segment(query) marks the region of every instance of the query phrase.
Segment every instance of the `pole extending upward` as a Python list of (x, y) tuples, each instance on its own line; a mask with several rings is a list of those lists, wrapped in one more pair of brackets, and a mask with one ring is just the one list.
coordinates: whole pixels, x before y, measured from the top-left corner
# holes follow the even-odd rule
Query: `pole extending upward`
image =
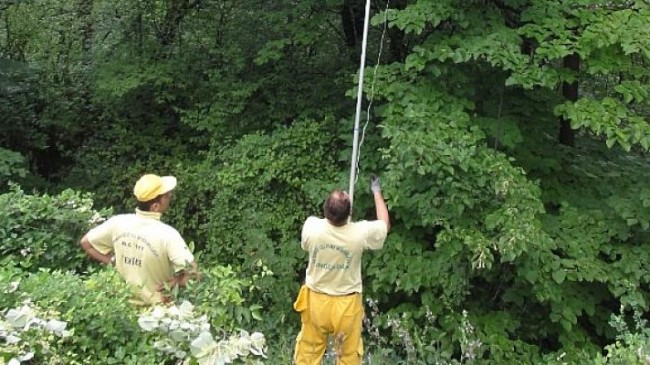
[(354, 186), (357, 178), (359, 145), (359, 131), (360, 117), (362, 105), (363, 89), (364, 74), (366, 55), (367, 41), (369, 24), (370, 4), (370, 0), (366, 0), (365, 12), (363, 33), (360, 66), (359, 69), (359, 75), (356, 110), (354, 128), (353, 147), (351, 159), (351, 163), (349, 187), (350, 206), (353, 207), (354, 195)]

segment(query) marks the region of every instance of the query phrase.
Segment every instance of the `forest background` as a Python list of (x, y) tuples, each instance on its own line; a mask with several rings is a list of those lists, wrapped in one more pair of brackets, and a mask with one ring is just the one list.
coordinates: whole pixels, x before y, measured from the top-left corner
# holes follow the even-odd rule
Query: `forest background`
[[(289, 363), (300, 320), (290, 307), (305, 269), (306, 255), (299, 247), (300, 226), (307, 216), (320, 213), (325, 193), (336, 187), (347, 189), (365, 1), (353, 0), (210, 1), (206, 0), (1, 0), (0, 5), (0, 307), (0, 362), (149, 364), (199, 361), (161, 346), (160, 337), (138, 327), (138, 312), (126, 305), (114, 274), (85, 258), (77, 242), (83, 232), (108, 215), (133, 211), (131, 188), (142, 173), (174, 174), (180, 181), (172, 208), (163, 218), (192, 243), (206, 279), (177, 294), (224, 334), (245, 328), (265, 334), (269, 364)], [(366, 182), (370, 173), (380, 174), (393, 225), (384, 249), (364, 257), (364, 294), (367, 299), (366, 362), (378, 364), (476, 363), (480, 364), (649, 363), (650, 343), (646, 323), (650, 285), (650, 154), (650, 6), (644, 1), (562, 0), (373, 0), (364, 94), (363, 135), (355, 197), (355, 219), (373, 218), (374, 211)], [(73, 334), (65, 337), (34, 328), (21, 334), (22, 342), (9, 342), (9, 309), (27, 305), (44, 318), (64, 320)], [(177, 340), (176, 349), (189, 347)]]

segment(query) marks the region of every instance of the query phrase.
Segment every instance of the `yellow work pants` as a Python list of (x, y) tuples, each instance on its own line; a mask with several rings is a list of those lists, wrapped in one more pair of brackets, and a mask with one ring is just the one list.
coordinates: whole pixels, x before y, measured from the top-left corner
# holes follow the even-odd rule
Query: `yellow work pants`
[(341, 365), (357, 365), (362, 363), (363, 345), (361, 337), (364, 312), (362, 301), (362, 295), (358, 293), (342, 296), (333, 296), (312, 291), (303, 285), (294, 304), (294, 309), (301, 315), (301, 330), (297, 338), (294, 356), (294, 365), (320, 365), (327, 346), (328, 337), (332, 336), (335, 348), (336, 364)]

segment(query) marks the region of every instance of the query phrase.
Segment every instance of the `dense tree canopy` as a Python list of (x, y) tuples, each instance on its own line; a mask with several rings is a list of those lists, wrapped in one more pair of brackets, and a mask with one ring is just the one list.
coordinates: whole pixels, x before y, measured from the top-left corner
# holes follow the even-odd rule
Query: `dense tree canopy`
[[(384, 337), (390, 338), (390, 316), (401, 315), (408, 330), (419, 335), (419, 361), (463, 359), (468, 350), (462, 323), (470, 321), (481, 344), (473, 360), (491, 364), (538, 363), (559, 358), (575, 363), (595, 358), (618, 334), (609, 320), (624, 307), (647, 313), (650, 293), (650, 155), (650, 7), (645, 0), (373, 0), (364, 89), (364, 125), (354, 219), (374, 218), (366, 181), (370, 173), (380, 173), (394, 226), (383, 250), (364, 258), (365, 292), (384, 316), (374, 318)], [(299, 327), (290, 307), (306, 263), (298, 242), (301, 223), (309, 214), (318, 214), (327, 190), (347, 187), (365, 0), (210, 1), (206, 0), (0, 0), (0, 181), (8, 197), (18, 193), (6, 183), (11, 180), (35, 194), (57, 194), (68, 189), (92, 193), (96, 207), (122, 212), (132, 210), (130, 190), (139, 175), (148, 171), (179, 176), (179, 192), (167, 220), (197, 247), (202, 265), (231, 264), (244, 275), (255, 276), (262, 264), (274, 273), (261, 279), (249, 300), (273, 313), (259, 326), (288, 344)], [(17, 239), (7, 229), (0, 252), (16, 255), (29, 239)], [(408, 346), (391, 337), (389, 356), (411, 360)], [(3, 219), (23, 222), (7, 211)], [(16, 235), (28, 235), (30, 231), (15, 229)]]

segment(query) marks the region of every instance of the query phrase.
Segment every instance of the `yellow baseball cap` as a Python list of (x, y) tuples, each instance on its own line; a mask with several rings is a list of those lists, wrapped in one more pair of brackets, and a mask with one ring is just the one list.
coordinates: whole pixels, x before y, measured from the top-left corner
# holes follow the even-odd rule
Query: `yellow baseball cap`
[(165, 176), (161, 177), (154, 174), (145, 174), (135, 184), (133, 191), (135, 196), (138, 201), (145, 202), (153, 199), (174, 189), (177, 184), (177, 179), (173, 176)]

